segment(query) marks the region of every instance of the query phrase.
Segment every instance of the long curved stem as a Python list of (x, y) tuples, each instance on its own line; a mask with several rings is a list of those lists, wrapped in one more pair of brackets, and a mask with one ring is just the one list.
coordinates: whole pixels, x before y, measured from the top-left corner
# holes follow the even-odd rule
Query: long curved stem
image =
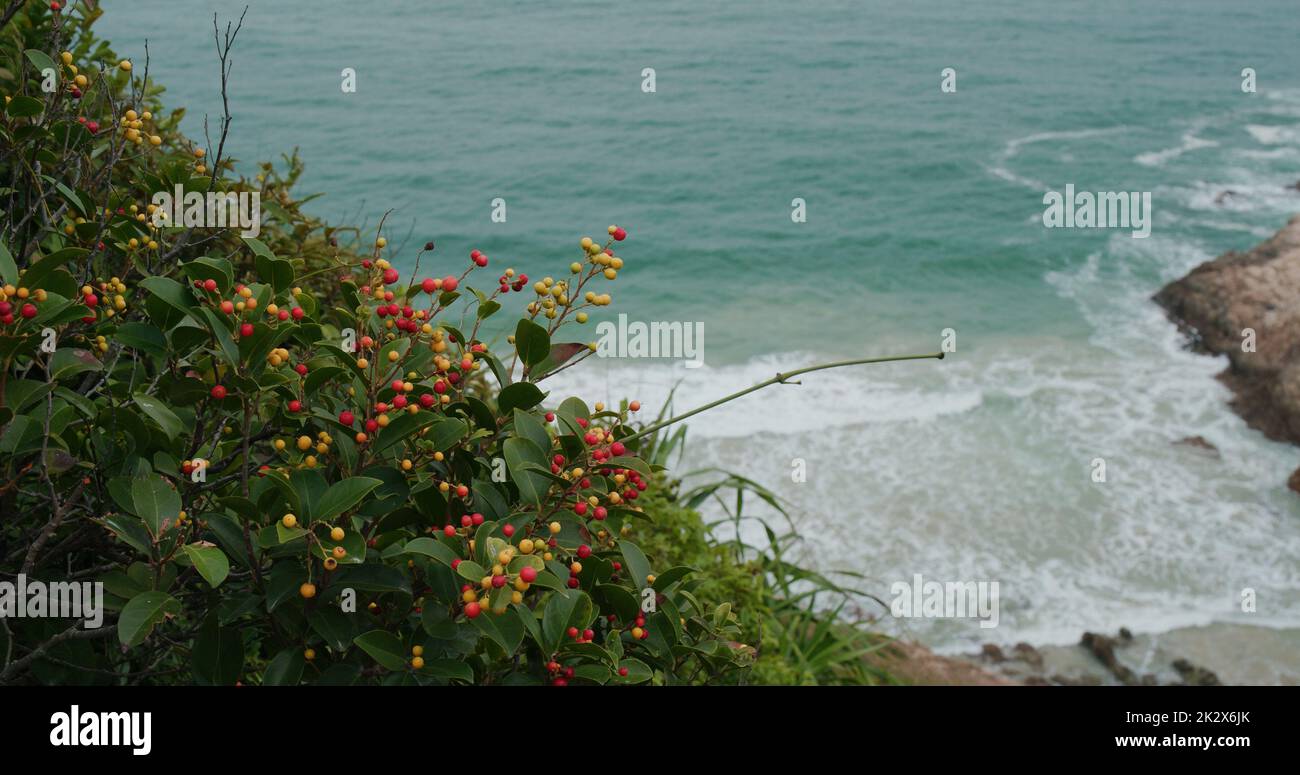
[(774, 384), (789, 384), (791, 378), (812, 372), (854, 365), (870, 364), (899, 361), (930, 359), (943, 360), (944, 352), (935, 353), (848, 360), (812, 366), (781, 373), (769, 379), (677, 416), (655, 424), (627, 437), (620, 439), (623, 443), (636, 440), (656, 432), (663, 428), (746, 395)]

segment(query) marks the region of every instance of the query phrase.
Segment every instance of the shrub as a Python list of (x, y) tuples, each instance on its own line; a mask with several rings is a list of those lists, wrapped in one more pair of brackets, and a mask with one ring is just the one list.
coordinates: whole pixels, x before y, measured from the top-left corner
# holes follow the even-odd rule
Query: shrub
[[(610, 225), (607, 239), (585, 239), (560, 280), (485, 270), (491, 260), (475, 249), (458, 273), (421, 277), (418, 266), (436, 246), (425, 244), (406, 279), (390, 262), (386, 239), (334, 228), (304, 213), (292, 190), (302, 169), (296, 155), (244, 179), (224, 152), (231, 116), (221, 116), (216, 140), (201, 146), (179, 132), (180, 110), (164, 116), (157, 85), (90, 32), (99, 8), (79, 2), (72, 12), (9, 3), (0, 34), (0, 370), (0, 579), (103, 584), (111, 626), (88, 630), (67, 616), (0, 617), (0, 683), (630, 683), (745, 682), (757, 652), (745, 641), (762, 636), (762, 680), (829, 680), (859, 649), (827, 648), (826, 627), (835, 625), (795, 583), (819, 580), (772, 555), (728, 555), (667, 494), (659, 432), (673, 422), (801, 373), (842, 365), (942, 355), (870, 359), (796, 370), (667, 421), (635, 425), (636, 401), (614, 408), (549, 394), (539, 387), (549, 376), (585, 361), (596, 349), (567, 335), (612, 298), (601, 286), (617, 278), (626, 230)], [(264, 218), (257, 238), (162, 220), (153, 196), (178, 190), (184, 195), (259, 195)], [(223, 96), (238, 25), (215, 26)], [(484, 326), (512, 334), (498, 347)], [(18, 602), (0, 586), (0, 611)]]
[[(592, 354), (589, 346), (558, 337), (610, 297), (601, 289), (623, 264), (614, 251), (627, 232), (611, 226), (606, 241), (585, 240), (568, 280), (534, 282), (510, 269), (480, 282), (489, 258), (474, 250), (464, 271), (439, 278), (403, 278), (386, 260), (382, 236), (363, 255), (338, 247), (337, 235), (301, 214), (290, 193), (297, 161), (282, 176), (266, 166), (256, 180), (222, 178), (230, 160), (181, 136), (175, 112), (164, 121), (156, 90), (89, 33), (96, 11), (66, 17), (29, 6), (3, 29), (5, 210), (0, 241), (0, 355), (3, 359), (0, 460), (5, 472), (2, 566), (37, 580), (102, 581), (116, 627), (83, 631), (67, 620), (7, 619), (0, 634), (0, 679), (50, 682), (353, 683), (671, 682), (743, 669), (749, 659), (734, 618), (700, 606), (688, 567), (657, 567), (620, 532), (648, 516), (637, 502), (655, 479), (627, 425), (631, 410), (551, 397), (538, 386), (547, 376)], [(151, 195), (180, 186), (186, 193), (257, 191), (270, 206), (260, 240), (155, 223)], [(523, 309), (504, 352), (479, 337), (480, 325), (511, 307)], [(51, 67), (61, 76), (55, 92), (39, 88)], [(237, 29), (227, 28), (221, 66)]]

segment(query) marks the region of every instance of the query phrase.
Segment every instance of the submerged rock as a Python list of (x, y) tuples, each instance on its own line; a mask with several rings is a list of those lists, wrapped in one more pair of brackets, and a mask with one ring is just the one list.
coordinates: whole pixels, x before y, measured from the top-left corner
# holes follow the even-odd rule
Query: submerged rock
[(1295, 217), (1270, 239), (1243, 253), (1231, 251), (1195, 268), (1188, 275), (1163, 287), (1153, 298), (1192, 339), (1193, 346), (1200, 351), (1228, 356), (1230, 366), (1219, 377), (1236, 394), (1231, 404), (1249, 425), (1272, 439), (1300, 443), (1300, 216)]

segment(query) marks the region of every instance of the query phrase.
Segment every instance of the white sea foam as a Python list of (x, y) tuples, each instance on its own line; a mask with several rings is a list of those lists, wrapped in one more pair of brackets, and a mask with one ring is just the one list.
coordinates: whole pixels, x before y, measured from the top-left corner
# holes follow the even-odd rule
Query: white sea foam
[(1160, 166), (1169, 160), (1199, 149), (1216, 147), (1219, 143), (1198, 137), (1192, 132), (1187, 132), (1182, 135), (1180, 144), (1171, 148), (1140, 154), (1134, 158), (1136, 162), (1145, 166)]
[(1271, 145), (1294, 144), (1300, 141), (1300, 132), (1295, 127), (1272, 125), (1249, 124), (1243, 128), (1259, 143), (1265, 145)]
[[(1012, 139), (1007, 142), (993, 163), (984, 165), (985, 170), (996, 177), (1038, 191), (1043, 191), (1049, 188), (1046, 184), (1033, 178), (1012, 171), (1010, 164), (1026, 146), (1047, 142), (1068, 142), (1108, 135), (1124, 131), (1127, 127), (1117, 126), (1091, 129), (1040, 132)], [(1072, 162), (1073, 156), (1065, 153)]]

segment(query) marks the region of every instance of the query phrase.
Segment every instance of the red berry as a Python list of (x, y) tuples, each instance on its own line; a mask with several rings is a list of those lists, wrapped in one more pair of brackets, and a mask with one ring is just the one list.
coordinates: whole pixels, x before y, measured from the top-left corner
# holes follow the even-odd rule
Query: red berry
[(537, 577), (537, 573), (536, 569), (530, 566), (524, 566), (520, 571), (520, 578), (527, 583), (532, 583)]
[(589, 558), (592, 553), (590, 546), (586, 545), (580, 545), (577, 551), (578, 556), (580, 559), (584, 559)]
[(625, 446), (620, 442), (615, 442), (610, 446), (610, 451), (616, 456), (620, 456), (624, 454), (626, 450)]
[(301, 411), (302, 405), (300, 401), (295, 399), (296, 400), (291, 400), (288, 404), (288, 410), (292, 413), (297, 413)]
[(25, 303), (20, 310), (21, 317), (29, 319), (34, 318), (37, 314), (37, 309), (35, 305), (30, 303)]
[(577, 638), (579, 633), (578, 629), (572, 626), (568, 628), (567, 633), (570, 638)]
[(442, 280), (442, 290), (448, 292), (455, 291), (458, 286), (458, 282), (455, 277), (448, 276)]
[(400, 276), (397, 270), (392, 268), (386, 269), (383, 274), (383, 279), (385, 284), (391, 284), (397, 282)]
[(300, 307), (296, 307), (292, 310), (291, 314), (294, 320), (301, 320), (305, 314), (304, 310)]
[(241, 325), (240, 332), (241, 337), (251, 337), (254, 333), (254, 326), (249, 323), (245, 323)]
[[(453, 537), (456, 535), (456, 531), (455, 527), (450, 524), (444, 527), (444, 534), (448, 537)], [(454, 561), (454, 565), (459, 565), (459, 560)]]
[(345, 410), (339, 413), (339, 422), (346, 426), (352, 426), (355, 420), (354, 414), (351, 411)]
[(476, 618), (481, 614), (481, 608), (478, 602), (470, 602), (465, 607), (465, 613), (467, 617), (471, 619)]
[(514, 526), (508, 524), (502, 527), (503, 534), (507, 537), (512, 537), (515, 531)]
[(620, 677), (626, 677), (629, 672), (627, 667), (621, 667), (617, 670)]
[(211, 397), (217, 400), (221, 400), (225, 398), (227, 394), (227, 391), (225, 387), (221, 385), (216, 385), (210, 390)]
[(204, 289), (209, 292), (216, 292), (218, 285), (214, 279), (206, 279), (202, 284)]

